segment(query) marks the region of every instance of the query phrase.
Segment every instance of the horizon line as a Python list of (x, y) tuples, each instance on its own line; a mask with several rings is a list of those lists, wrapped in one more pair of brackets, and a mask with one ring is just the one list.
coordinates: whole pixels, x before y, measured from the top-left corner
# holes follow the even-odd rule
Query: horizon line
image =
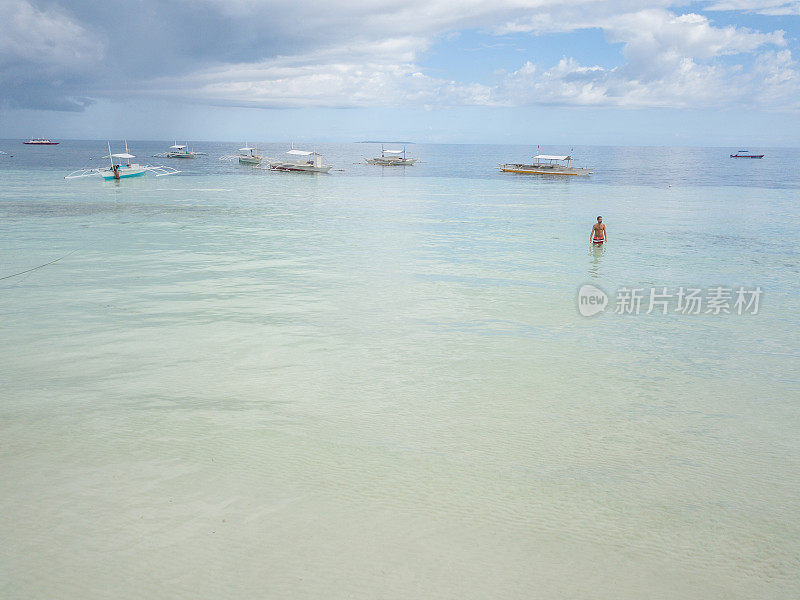
[[(360, 141), (329, 141), (325, 142), (313, 141), (301, 141), (296, 143), (305, 144), (328, 144), (332, 145), (353, 144), (402, 144), (444, 146), (560, 146), (583, 147), (616, 148), (680, 148), (725, 149), (734, 148), (739, 149), (745, 147), (772, 149), (800, 149), (800, 146), (782, 145), (769, 146), (749, 144), (731, 145), (711, 145), (707, 146), (695, 145), (677, 145), (655, 144), (651, 145), (635, 144), (626, 145), (612, 144), (582, 144), (560, 143), (504, 143), (482, 142), (400, 142)], [(92, 141), (96, 142), (119, 141), (140, 142), (169, 142), (175, 139), (174, 137), (167, 139), (129, 138), (46, 138), (60, 142), (79, 141)], [(235, 144), (244, 143), (240, 140), (232, 140), (196, 139), (188, 138), (190, 143), (216, 143)], [(0, 138), (0, 142), (24, 142), (26, 138), (16, 137), (14, 138)], [(275, 141), (265, 142), (251, 142), (257, 144), (291, 144), (291, 141)]]

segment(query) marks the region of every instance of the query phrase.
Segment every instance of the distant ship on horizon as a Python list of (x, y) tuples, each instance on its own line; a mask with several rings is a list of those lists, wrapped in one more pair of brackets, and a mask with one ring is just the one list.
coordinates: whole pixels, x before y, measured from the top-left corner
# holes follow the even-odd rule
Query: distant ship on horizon
[(740, 150), (736, 153), (729, 156), (732, 158), (740, 158), (761, 159), (764, 157), (764, 154), (755, 154), (751, 153), (747, 150)]
[(32, 138), (27, 141), (22, 143), (29, 145), (58, 145), (60, 142), (54, 142), (49, 139), (43, 138)]

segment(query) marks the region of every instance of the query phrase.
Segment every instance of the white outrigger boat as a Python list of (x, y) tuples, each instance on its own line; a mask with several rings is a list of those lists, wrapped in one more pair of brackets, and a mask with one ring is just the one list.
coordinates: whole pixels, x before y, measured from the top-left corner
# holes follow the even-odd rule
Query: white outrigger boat
[(188, 145), (180, 145), (176, 143), (170, 147), (168, 151), (154, 155), (154, 157), (165, 158), (192, 159), (200, 155), (205, 155), (205, 153), (193, 151)]
[(531, 164), (509, 163), (499, 165), (501, 172), (524, 174), (551, 175), (578, 176), (589, 176), (594, 170), (590, 169), (570, 166), (573, 159), (571, 155), (543, 155), (539, 154), (537, 149), (537, 154)]
[(402, 150), (385, 150), (382, 144), (381, 149), (381, 156), (372, 158), (365, 158), (366, 163), (371, 165), (390, 166), (411, 166), (419, 159), (415, 158), (407, 158), (405, 145)]
[(238, 154), (228, 155), (224, 155), (220, 157), (220, 160), (232, 161), (237, 160), (241, 164), (256, 166), (260, 165), (265, 158), (259, 155), (257, 147), (251, 147), (245, 142), (245, 146), (239, 149)]
[(95, 176), (99, 176), (106, 180), (115, 180), (140, 176), (149, 172), (153, 173), (156, 177), (176, 174), (182, 172), (171, 167), (163, 166), (141, 165), (130, 161), (136, 157), (128, 152), (127, 141), (125, 144), (125, 153), (111, 154), (110, 143), (108, 144), (110, 165), (108, 168), (86, 168), (75, 171), (66, 176), (65, 179), (71, 179)]
[(263, 157), (259, 155), (257, 147), (249, 147), (246, 142), (245, 147), (239, 149), (238, 160), (240, 164), (260, 165), (263, 159)]
[(321, 155), (313, 151), (296, 150), (293, 148), (285, 153), (296, 158), (288, 160), (268, 159), (269, 163), (270, 169), (280, 171), (304, 172), (327, 173), (333, 166), (323, 164)]

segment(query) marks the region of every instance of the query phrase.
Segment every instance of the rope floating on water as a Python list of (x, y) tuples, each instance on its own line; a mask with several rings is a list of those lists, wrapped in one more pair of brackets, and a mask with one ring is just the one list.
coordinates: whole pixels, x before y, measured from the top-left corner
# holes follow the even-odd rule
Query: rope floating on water
[(0, 280), (4, 280), (27, 273), (37, 270), (44, 267), (55, 263), (78, 251), (76, 249), (63, 256), (49, 262), (26, 270), (6, 276), (0, 277)]

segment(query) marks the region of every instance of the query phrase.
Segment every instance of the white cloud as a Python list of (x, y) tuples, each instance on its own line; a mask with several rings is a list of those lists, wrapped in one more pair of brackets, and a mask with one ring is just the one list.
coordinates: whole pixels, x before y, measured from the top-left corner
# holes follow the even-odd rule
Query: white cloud
[(753, 70), (749, 87), (758, 97), (762, 104), (796, 109), (800, 108), (800, 65), (793, 58), (789, 50), (784, 50), (777, 52), (765, 52), (757, 57)]
[(601, 25), (610, 41), (625, 43), (627, 53), (635, 55), (641, 53), (649, 58), (667, 54), (676, 54), (699, 59), (707, 59), (719, 56), (750, 52), (766, 45), (785, 45), (784, 32), (779, 31), (768, 33), (755, 32), (746, 28), (730, 26), (726, 27), (714, 27), (707, 17), (693, 13), (678, 15), (660, 10), (647, 10), (615, 16), (604, 21)]
[[(539, 72), (530, 64), (510, 74), (497, 90), (504, 96), (508, 105), (541, 103), (564, 105), (625, 107), (629, 108), (652, 107), (703, 107), (720, 105), (720, 95), (725, 93), (727, 79), (735, 78), (737, 70), (718, 67), (699, 65), (689, 58), (682, 58), (678, 64), (661, 78), (651, 78), (647, 81), (625, 77), (623, 69), (619, 68), (606, 69), (598, 66), (585, 67), (570, 59), (564, 58), (555, 67)], [(742, 92), (738, 92), (735, 97), (740, 98)], [(727, 96), (726, 102), (733, 99)]]
[[(554, 104), (561, 105), (637, 107), (683, 107), (720, 106), (732, 102), (766, 102), (764, 94), (754, 94), (768, 76), (781, 82), (770, 87), (769, 103), (776, 106), (789, 99), (797, 85), (796, 68), (788, 52), (765, 52), (748, 73), (742, 65), (719, 60), (724, 57), (762, 52), (768, 47), (785, 47), (784, 31), (763, 33), (740, 27), (715, 27), (707, 17), (693, 13), (678, 15), (660, 7), (617, 14), (612, 12), (607, 2), (589, 2), (587, 10), (558, 23), (561, 29), (601, 28), (609, 42), (623, 44), (624, 65), (610, 69), (599, 65), (582, 65), (567, 56), (551, 67), (525, 62), (519, 69), (499, 78), (494, 86), (429, 77), (417, 62), (430, 45), (433, 37), (418, 32), (404, 36), (377, 40), (362, 37), (320, 50), (254, 62), (209, 68), (182, 78), (156, 81), (147, 91), (169, 95), (193, 95), (212, 103), (257, 106), (421, 106)], [(548, 15), (562, 14), (562, 4), (541, 1), (534, 20), (503, 21), (502, 31), (541, 31)], [(445, 21), (442, 1), (410, 5), (426, 15), (417, 29), (430, 27), (430, 21)], [(383, 2), (378, 9), (365, 17), (372, 24), (385, 20), (387, 14), (406, 15), (407, 7), (397, 13), (387, 13)], [(466, 2), (467, 16), (486, 10), (484, 4)], [(406, 29), (414, 29), (412, 21), (400, 19)], [(503, 19), (511, 5), (500, 6)]]
[(761, 14), (771, 16), (800, 15), (800, 1), (796, 0), (765, 0), (756, 2), (752, 0), (721, 0), (706, 8), (706, 10), (713, 11), (741, 11)]
[[(544, 104), (638, 107), (705, 107), (741, 103), (777, 106), (782, 102), (792, 106), (792, 96), (798, 92), (796, 67), (788, 50), (778, 53), (767, 51), (758, 56), (755, 66), (748, 73), (742, 65), (716, 60), (723, 57), (760, 51), (766, 46), (786, 46), (783, 32), (762, 33), (735, 27), (715, 28), (705, 16), (694, 14), (675, 15), (663, 9), (652, 9), (604, 18), (600, 24), (610, 42), (624, 44), (623, 52), (626, 62), (620, 67), (584, 66), (566, 57), (551, 69), (540, 69), (529, 63), (506, 76), (498, 85), (497, 96), (504, 104)], [(768, 95), (758, 92), (767, 84), (767, 77), (775, 80)]]
[(653, 107), (702, 108), (729, 106), (791, 110), (800, 110), (800, 67), (788, 50), (764, 52), (756, 56), (752, 70), (746, 71), (739, 65), (703, 65), (686, 56), (659, 77), (651, 77), (646, 80), (628, 76), (624, 67), (606, 69), (600, 66), (584, 67), (572, 59), (564, 58), (554, 67), (542, 71), (530, 63), (507, 75), (497, 88), (496, 99), (506, 105), (543, 104), (630, 108)]
[(396, 38), (371, 43), (361, 42), (295, 56), (281, 56), (274, 59), (210, 68), (178, 79), (166, 78), (153, 81), (144, 92), (150, 95), (181, 96), (190, 95), (217, 104), (270, 107), (314, 106), (340, 107), (361, 107), (395, 105), (423, 105), (433, 103), (443, 106), (489, 104), (491, 89), (487, 86), (431, 77), (425, 74), (412, 62), (418, 48), (427, 46), (427, 40), (415, 38)]

